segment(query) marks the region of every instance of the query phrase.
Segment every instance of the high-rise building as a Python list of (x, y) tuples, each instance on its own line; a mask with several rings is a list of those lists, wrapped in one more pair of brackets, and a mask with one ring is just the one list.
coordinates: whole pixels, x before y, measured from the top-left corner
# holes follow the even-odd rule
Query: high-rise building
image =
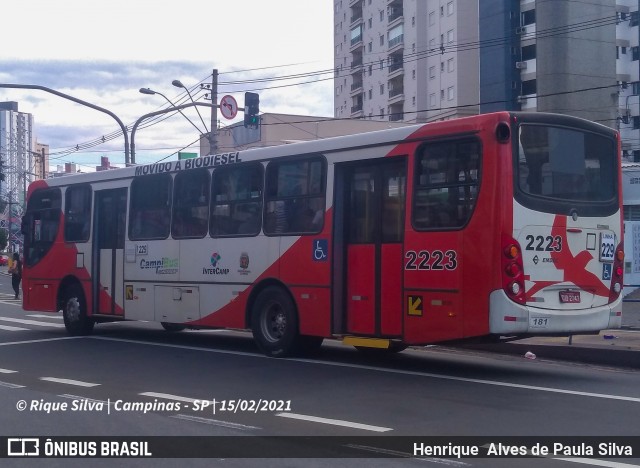
[(479, 98), (478, 73), (478, 48), (460, 46), (477, 42), (478, 32), (478, 20), (477, 1), (431, 0), (334, 0), (335, 117), (344, 117), (413, 122), (422, 122), (477, 114)]
[(635, 151), (640, 150), (640, 107), (638, 103), (640, 61), (639, 57), (638, 0), (601, 0), (594, 2), (550, 0), (334, 0), (335, 117), (424, 122), (500, 110), (520, 110), (564, 113), (581, 117), (621, 130), (625, 155), (640, 157)]

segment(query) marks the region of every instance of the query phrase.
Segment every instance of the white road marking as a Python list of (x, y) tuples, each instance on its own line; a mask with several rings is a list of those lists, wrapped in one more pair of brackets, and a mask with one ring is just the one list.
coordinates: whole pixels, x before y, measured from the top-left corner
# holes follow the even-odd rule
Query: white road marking
[(5, 325), (0, 325), (0, 330), (13, 331), (22, 331), (29, 330), (28, 328), (18, 327), (11, 326)]
[(89, 398), (81, 396), (74, 395), (68, 394), (60, 394), (59, 397), (67, 399), (78, 400), (85, 400), (89, 402), (96, 403), (101, 403), (106, 404), (109, 402), (108, 401)]
[(13, 373), (17, 373), (18, 371), (6, 369), (0, 369), (0, 373), (8, 374)]
[(426, 462), (451, 466), (469, 466), (471, 464), (460, 461), (438, 458), (416, 457), (409, 453), (394, 450), (355, 444), (346, 444), (346, 447), (354, 448), (356, 449), (400, 457), (410, 458), (413, 460)]
[(559, 458), (553, 457), (552, 459), (561, 461), (577, 463), (604, 467), (615, 468), (638, 468), (640, 465), (622, 463), (619, 461), (608, 461), (592, 459), (584, 458)]
[(42, 322), (32, 320), (4, 317), (0, 317), (0, 320), (17, 323), (39, 326), (50, 327), (63, 328), (64, 326), (63, 324)]
[(180, 396), (170, 394), (151, 392), (143, 392), (138, 394), (143, 396), (173, 400), (178, 401), (190, 403), (194, 403), (196, 401), (203, 401), (199, 400)]
[(4, 382), (0, 382), (0, 386), (4, 387), (17, 389), (18, 388), (25, 388), (25, 386), (17, 384), (10, 383)]
[(171, 417), (177, 419), (185, 420), (205, 424), (240, 430), (259, 430), (263, 428), (258, 427), (223, 421), (200, 417), (181, 414), (170, 416)]
[(342, 420), (332, 419), (306, 415), (284, 412), (286, 413), (281, 413), (275, 414), (275, 416), (287, 418), (307, 421), (352, 428), (366, 430), (376, 432), (386, 432), (394, 430), (389, 428), (358, 423)]
[[(640, 403), (640, 398), (616, 395), (577, 391), (557, 388), (536, 386), (489, 380), (468, 378), (423, 372), (383, 368), (379, 367), (319, 360), (314, 360), (299, 358), (287, 358), (282, 361), (304, 362), (308, 364), (352, 368), (385, 373), (405, 375), (479, 384), (546, 392), (572, 395)], [(184, 349), (205, 352), (236, 355), (263, 359), (271, 359), (264, 355), (253, 353), (201, 348), (193, 346), (186, 346), (173, 344), (159, 343), (155, 343), (133, 340), (104, 337), (88, 337), (92, 339), (123, 342), (151, 346), (155, 346)]]
[(59, 378), (53, 377), (39, 377), (40, 380), (52, 382), (78, 386), (85, 387), (93, 387), (101, 385), (101, 384), (85, 382), (76, 380)]
[(50, 338), (34, 340), (19, 341), (13, 342), (0, 343), (0, 346), (7, 346), (14, 345), (29, 344), (45, 342), (63, 340), (78, 339), (87, 338), (80, 336), (66, 336), (64, 337)]
[(27, 314), (28, 317), (39, 318), (46, 318), (63, 320), (63, 316), (58, 314), (53, 313), (49, 315), (43, 314)]

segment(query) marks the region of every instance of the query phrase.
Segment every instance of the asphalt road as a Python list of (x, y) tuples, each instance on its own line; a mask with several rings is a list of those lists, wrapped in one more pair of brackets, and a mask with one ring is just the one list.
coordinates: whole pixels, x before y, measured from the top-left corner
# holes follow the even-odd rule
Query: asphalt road
[[(97, 460), (1, 460), (2, 466), (163, 466), (309, 466), (333, 466), (347, 462), (352, 466), (450, 466), (465, 467), (536, 466), (553, 467), (582, 465), (611, 466), (640, 465), (638, 453), (631, 459), (617, 459), (597, 454), (568, 459), (563, 453), (535, 458), (375, 458), (408, 455), (414, 442), (431, 441), (430, 437), (447, 436), (455, 444), (464, 444), (468, 437), (488, 436), (497, 442), (508, 436), (524, 436), (533, 441), (566, 436), (593, 437), (598, 444), (610, 437), (633, 436), (636, 444), (640, 441), (640, 373), (633, 370), (545, 360), (529, 360), (519, 356), (434, 347), (406, 351), (393, 357), (368, 356), (334, 342), (326, 343), (319, 355), (309, 359), (272, 359), (261, 356), (248, 333), (221, 331), (191, 331), (174, 334), (163, 331), (158, 324), (132, 322), (98, 325), (92, 337), (68, 338), (59, 315), (24, 312), (10, 294), (8, 282), (0, 279), (0, 436), (24, 437), (199, 436), (239, 436), (245, 443), (223, 438), (229, 449), (237, 448), (248, 457), (268, 451), (266, 459), (239, 458), (210, 448), (218, 439), (208, 440), (211, 459)], [(315, 452), (328, 436), (338, 437), (334, 445), (320, 453), (343, 458), (291, 458)], [(263, 442), (259, 436), (283, 436), (287, 438)], [(394, 436), (401, 436), (399, 447), (387, 445)], [(250, 409), (253, 401), (265, 406), (265, 411)]]

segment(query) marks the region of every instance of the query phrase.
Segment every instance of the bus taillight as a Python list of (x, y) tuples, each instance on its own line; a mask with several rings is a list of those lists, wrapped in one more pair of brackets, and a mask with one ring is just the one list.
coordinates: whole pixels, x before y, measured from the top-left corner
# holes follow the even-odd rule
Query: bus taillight
[(612, 268), (612, 274), (610, 292), (609, 301), (612, 302), (616, 300), (619, 296), (622, 290), (624, 269), (623, 268), (624, 254), (623, 247), (623, 243), (619, 243), (617, 247)]
[(502, 285), (504, 290), (511, 299), (521, 304), (525, 304), (524, 270), (520, 244), (514, 239), (503, 235), (502, 246), (502, 250), (503, 254), (501, 258), (502, 274)]

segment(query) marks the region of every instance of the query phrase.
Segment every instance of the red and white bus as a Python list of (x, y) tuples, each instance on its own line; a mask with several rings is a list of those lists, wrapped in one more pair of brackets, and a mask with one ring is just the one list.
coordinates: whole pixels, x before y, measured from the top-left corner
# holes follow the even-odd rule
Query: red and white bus
[(271, 357), (319, 346), (325, 337), (339, 338), (356, 346), (398, 350), (408, 346), (478, 337), (586, 334), (620, 326), (623, 265), (619, 135), (614, 130), (591, 122), (563, 115), (503, 112), (361, 134), (36, 181), (29, 186), (27, 211), (23, 219), (24, 245), (23, 309), (63, 313), (65, 326), (71, 335), (89, 334), (96, 323), (119, 320), (159, 321), (167, 330), (220, 328), (251, 329), (259, 348)]

